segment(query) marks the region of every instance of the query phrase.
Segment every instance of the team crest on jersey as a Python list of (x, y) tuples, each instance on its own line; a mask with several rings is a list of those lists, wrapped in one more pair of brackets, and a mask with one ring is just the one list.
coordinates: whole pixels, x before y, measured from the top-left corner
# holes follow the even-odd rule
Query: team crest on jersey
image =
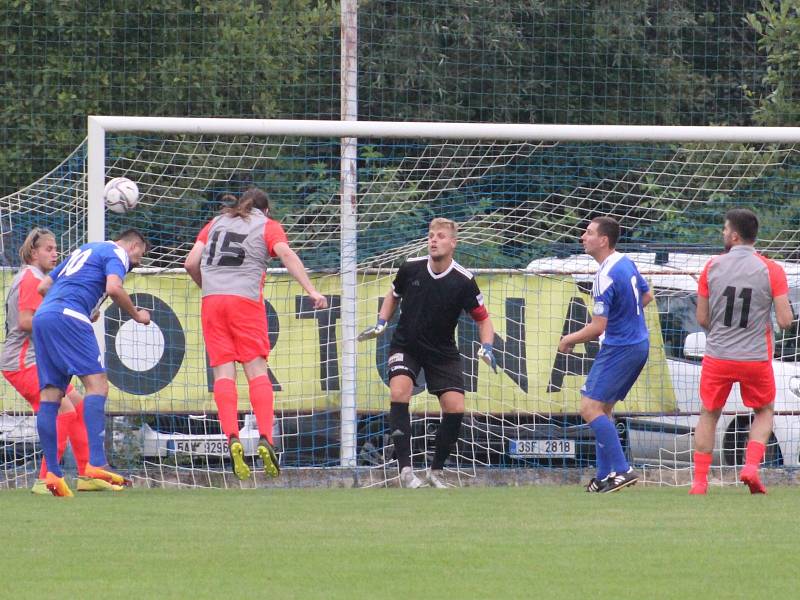
[(593, 310), (593, 314), (596, 315), (601, 315), (605, 314), (606, 310), (605, 304), (603, 302), (599, 301), (594, 303)]
[(420, 285), (420, 281), (418, 280), (413, 280), (411, 285), (414, 286), (419, 287)]
[(388, 362), (387, 364), (390, 365), (396, 362), (402, 362), (403, 360), (403, 353), (394, 353), (389, 357)]

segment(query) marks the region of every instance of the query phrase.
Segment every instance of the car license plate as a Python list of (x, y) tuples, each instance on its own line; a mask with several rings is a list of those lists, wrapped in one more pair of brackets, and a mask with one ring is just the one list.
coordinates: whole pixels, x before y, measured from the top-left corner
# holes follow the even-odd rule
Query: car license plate
[(568, 439), (559, 439), (555, 440), (509, 440), (509, 455), (513, 457), (575, 457), (575, 441)]
[(169, 440), (167, 446), (168, 448), (178, 452), (203, 455), (223, 455), (228, 453), (228, 442), (225, 440)]

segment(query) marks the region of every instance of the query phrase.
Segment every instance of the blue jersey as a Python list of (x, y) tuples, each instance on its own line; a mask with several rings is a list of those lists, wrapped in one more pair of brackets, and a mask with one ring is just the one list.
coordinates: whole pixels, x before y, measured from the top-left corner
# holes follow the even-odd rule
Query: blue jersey
[(126, 251), (115, 243), (110, 241), (88, 243), (75, 250), (69, 258), (58, 265), (49, 274), (54, 282), (36, 313), (51, 312), (62, 312), (66, 309), (79, 312), (88, 318), (99, 306), (105, 298), (106, 280), (107, 275), (117, 275), (123, 280), (129, 269), (129, 258)]
[(592, 292), (594, 304), (593, 315), (606, 318), (608, 322), (602, 342), (605, 345), (631, 345), (641, 343), (649, 337), (645, 322), (642, 295), (649, 291), (649, 287), (633, 262), (623, 254), (614, 251), (602, 264), (595, 277)]

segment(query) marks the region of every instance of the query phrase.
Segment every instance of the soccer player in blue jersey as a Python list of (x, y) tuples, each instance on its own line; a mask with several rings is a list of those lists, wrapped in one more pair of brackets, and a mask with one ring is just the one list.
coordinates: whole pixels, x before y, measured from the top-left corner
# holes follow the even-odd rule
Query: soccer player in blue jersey
[(122, 233), (116, 241), (95, 242), (84, 244), (46, 276), (38, 286), (38, 292), (46, 297), (33, 316), (33, 335), (41, 397), (37, 428), (48, 468), (44, 483), (54, 496), (72, 496), (58, 463), (57, 450), (56, 419), (60, 402), (73, 375), (80, 377), (85, 389), (84, 414), (89, 444), (89, 463), (86, 467), (85, 476), (104, 480), (116, 486), (129, 483), (120, 475), (108, 470), (104, 449), (105, 403), (108, 392), (108, 384), (104, 363), (91, 322), (98, 317), (99, 306), (109, 296), (137, 322), (147, 325), (150, 321), (149, 311), (137, 309), (123, 287), (123, 280), (130, 269), (137, 265), (149, 246), (140, 232), (131, 229)]
[(605, 216), (592, 219), (581, 239), (586, 253), (601, 264), (593, 282), (592, 295), (594, 304), (592, 320), (580, 330), (561, 338), (558, 351), (569, 354), (575, 345), (600, 338), (601, 346), (582, 390), (580, 414), (593, 430), (596, 440), (597, 474), (586, 487), (587, 491), (604, 493), (613, 492), (635, 484), (639, 479), (626, 460), (612, 417), (613, 408), (616, 402), (623, 400), (634, 384), (647, 360), (649, 349), (649, 336), (644, 317), (644, 308), (654, 297), (632, 260), (615, 250), (621, 229), (615, 219)]

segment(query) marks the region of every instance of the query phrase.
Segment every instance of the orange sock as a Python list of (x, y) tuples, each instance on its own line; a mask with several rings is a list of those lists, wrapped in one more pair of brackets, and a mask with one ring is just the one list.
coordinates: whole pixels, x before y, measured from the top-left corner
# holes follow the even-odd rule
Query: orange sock
[(707, 484), (708, 474), (713, 457), (712, 453), (703, 453), (695, 450), (694, 457), (694, 469), (693, 486), (706, 486)]
[(57, 415), (57, 446), (58, 458), (60, 462), (66, 447), (69, 432), (76, 417), (76, 413), (73, 411), (62, 413)]
[(745, 466), (754, 466), (757, 470), (760, 465), (765, 454), (765, 445), (757, 441), (750, 440), (747, 445), (745, 455)]
[(214, 399), (218, 409), (218, 415), (223, 432), (230, 441), (231, 436), (238, 437), (239, 433), (238, 414), (238, 395), (236, 386), (233, 380), (226, 378), (215, 380), (214, 387)]
[(75, 405), (75, 418), (70, 427), (69, 436), (69, 441), (76, 461), (78, 476), (84, 476), (89, 456), (88, 436), (83, 418), (83, 403), (80, 402)]
[(266, 438), (271, 444), (273, 443), (272, 434), (274, 419), (274, 395), (272, 385), (267, 375), (261, 375), (249, 381), (249, 389), (250, 401), (254, 411), (260, 435)]

